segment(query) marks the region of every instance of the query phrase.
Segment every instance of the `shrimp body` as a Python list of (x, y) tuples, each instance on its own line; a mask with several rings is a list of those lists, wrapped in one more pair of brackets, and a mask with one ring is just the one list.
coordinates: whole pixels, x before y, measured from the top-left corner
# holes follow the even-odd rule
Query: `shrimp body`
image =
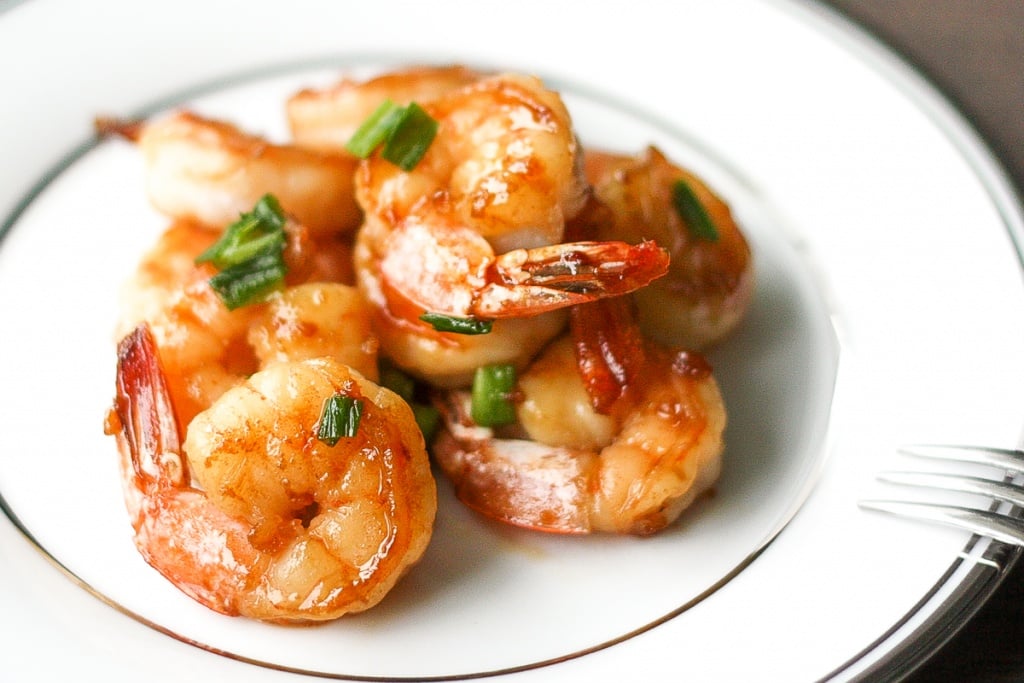
[(500, 521), (537, 530), (564, 533), (610, 532), (649, 535), (666, 527), (718, 479), (726, 418), (722, 397), (707, 362), (693, 353), (673, 352), (647, 341), (639, 351), (642, 357), (626, 391), (599, 410), (594, 406), (593, 392), (577, 369), (577, 351), (568, 335), (550, 344), (521, 376), (517, 388), (518, 435), (512, 438), (475, 424), (470, 417), (470, 396), (464, 391), (444, 393), (439, 400), (445, 427), (433, 448), (437, 460), (454, 485), (457, 496), (470, 507)]
[(299, 146), (326, 151), (343, 152), (346, 145), (358, 128), (383, 101), (388, 100), (403, 106), (411, 102), (422, 103), (433, 99), (448, 91), (470, 84), (482, 77), (480, 73), (461, 66), (428, 67), (422, 66), (385, 73), (365, 81), (346, 78), (329, 87), (318, 89), (306, 88), (293, 95), (285, 104), (293, 141)]
[(274, 362), (302, 360), (329, 356), (349, 365), (368, 378), (376, 378), (378, 342), (371, 327), (371, 308), (355, 287), (325, 282), (310, 282), (289, 287), (270, 296), (249, 325), (246, 338), (262, 368)]
[(585, 204), (588, 188), (582, 169), (582, 158), (569, 114), (560, 97), (535, 78), (506, 74), (481, 79), (421, 104), (439, 126), (427, 153), (412, 172), (405, 172), (377, 155), (361, 165), (356, 178), (357, 198), (366, 215), (364, 230), (386, 233), (413, 212), (442, 210), (487, 238), (498, 252), (561, 243), (566, 221), (576, 215)]
[[(367, 609), (380, 601), (423, 552), (430, 538), (436, 507), (436, 493), (423, 441), (410, 408), (397, 396), (331, 358), (276, 363), (228, 391), (190, 422), (183, 444), (162, 367), (147, 328), (142, 325), (120, 343), (115, 406), (108, 418), (108, 431), (116, 435), (121, 451), (125, 494), (137, 545), (145, 560), (185, 593), (217, 612), (279, 622), (316, 622)], [(362, 402), (363, 410), (355, 433), (331, 446), (315, 437), (324, 401), (337, 394)]]
[(371, 309), (354, 287), (341, 283), (316, 280), (330, 270), (314, 260), (302, 236), (301, 226), (288, 225), (289, 242), (285, 255), (297, 282), (270, 296), (267, 301), (229, 311), (208, 282), (215, 271), (209, 264), (196, 265), (193, 259), (216, 239), (216, 235), (193, 221), (174, 221), (141, 261), (133, 278), (123, 287), (122, 313), (117, 330), (119, 339), (141, 323), (146, 323), (154, 337), (178, 414), (184, 424), (246, 376), (272, 362), (330, 355), (372, 379), (376, 378), (377, 343), (371, 327)]
[[(728, 335), (742, 319), (752, 298), (754, 282), (753, 261), (749, 245), (726, 204), (696, 175), (671, 163), (660, 151), (652, 147), (633, 157), (588, 150), (585, 166), (597, 200), (611, 211), (596, 225), (599, 239), (618, 239), (633, 243), (651, 239), (668, 251), (671, 259), (667, 275), (632, 295), (638, 304), (641, 328), (649, 335), (664, 344), (696, 349), (706, 348)], [(677, 180), (686, 181), (715, 224), (719, 236), (713, 241), (693, 236), (673, 206), (672, 187)]]
[[(652, 243), (631, 246), (624, 243), (598, 242), (568, 243), (495, 255), (489, 243), (481, 235), (461, 226), (444, 227), (439, 219), (426, 226), (411, 218), (391, 234), (383, 253), (374, 253), (372, 241), (361, 231), (355, 247), (356, 270), (360, 289), (375, 308), (375, 327), (383, 350), (391, 360), (408, 371), (439, 386), (463, 385), (477, 367), (492, 363), (523, 363), (564, 328), (565, 316), (562, 310), (575, 304), (632, 291), (664, 273), (668, 257)], [(426, 312), (461, 317), (495, 319), (490, 334), (474, 336), (438, 332), (419, 318)]]
[(346, 155), (325, 153), (289, 145), (279, 145), (243, 131), (230, 123), (204, 118), (186, 110), (132, 126), (107, 126), (113, 130), (136, 140), (146, 165), (146, 187), (151, 202), (160, 211), (174, 218), (191, 219), (218, 231), (235, 220), (267, 193), (274, 194), (289, 211), (317, 237), (351, 232), (360, 224), (361, 216), (354, 197), (353, 179), (358, 160)]
[[(632, 291), (665, 273), (668, 257), (652, 244), (630, 245), (623, 242), (562, 242), (568, 222), (585, 206), (588, 190), (570, 117), (557, 93), (545, 89), (538, 79), (504, 74), (480, 79), (422, 104), (438, 124), (437, 135), (418, 164), (408, 173), (375, 154), (362, 164), (357, 175), (357, 196), (366, 216), (355, 245), (356, 280), (367, 299), (378, 309), (377, 328), (385, 355), (410, 372), (437, 385), (451, 386), (463, 383), (477, 366), (490, 362), (523, 363), (563, 328), (565, 317), (556, 311), (582, 302)], [(496, 319), (493, 333), (468, 340), (437, 332), (418, 319), (424, 312), (459, 317)]]

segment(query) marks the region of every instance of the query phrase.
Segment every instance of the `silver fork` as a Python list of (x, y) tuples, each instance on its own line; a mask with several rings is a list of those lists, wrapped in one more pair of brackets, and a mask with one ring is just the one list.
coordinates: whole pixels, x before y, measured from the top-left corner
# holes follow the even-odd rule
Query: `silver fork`
[[(1024, 473), (1024, 451), (986, 447), (937, 445), (914, 445), (900, 448), (898, 452), (909, 456), (977, 464), (993, 468), (993, 478), (956, 474), (901, 471), (889, 471), (878, 474), (878, 479), (886, 483), (930, 489), (980, 495), (990, 501), (990, 508), (984, 509), (930, 502), (889, 499), (860, 500), (859, 505), (863, 508), (954, 526), (1013, 545), (1024, 546), (1024, 522), (1017, 508), (1024, 508), (1024, 487), (1008, 481), (1015, 475)], [(1008, 510), (996, 510), (1007, 507), (996, 503), (1008, 503), (1015, 507)], [(1001, 472), (1002, 480), (995, 479), (997, 471)]]

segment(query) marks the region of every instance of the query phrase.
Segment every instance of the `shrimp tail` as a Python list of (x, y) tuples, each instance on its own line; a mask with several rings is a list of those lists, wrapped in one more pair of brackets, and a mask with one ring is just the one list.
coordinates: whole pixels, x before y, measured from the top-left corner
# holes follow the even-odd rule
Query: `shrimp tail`
[(571, 308), (569, 316), (571, 333), (576, 353), (578, 371), (590, 397), (592, 407), (600, 414), (609, 414), (617, 403), (639, 387), (646, 363), (645, 342), (637, 324), (636, 303), (625, 296), (593, 302)]
[(179, 486), (185, 482), (187, 475), (181, 453), (180, 433), (166, 380), (152, 335), (147, 325), (141, 324), (130, 333), (119, 343), (116, 382), (116, 393), (114, 409), (121, 426), (121, 435), (130, 458), (136, 482), (140, 487), (157, 486)]
[(492, 283), (485, 287), (476, 301), (475, 313), (483, 317), (505, 317), (539, 313), (629, 293), (647, 285), (668, 272), (669, 254), (654, 242), (647, 241), (634, 245), (616, 241), (585, 241), (547, 246), (531, 249), (516, 249), (496, 257), (492, 267)]
[(207, 503), (203, 494), (189, 486), (189, 477), (182, 454), (180, 432), (154, 340), (148, 326), (143, 323), (119, 343), (114, 414), (121, 427), (117, 434), (122, 453), (125, 495), (135, 532), (134, 542), (145, 560), (187, 595), (217, 612), (230, 615), (238, 614), (237, 596), (244, 590), (246, 579), (245, 567), (252, 562), (253, 553), (245, 540), (245, 528)]

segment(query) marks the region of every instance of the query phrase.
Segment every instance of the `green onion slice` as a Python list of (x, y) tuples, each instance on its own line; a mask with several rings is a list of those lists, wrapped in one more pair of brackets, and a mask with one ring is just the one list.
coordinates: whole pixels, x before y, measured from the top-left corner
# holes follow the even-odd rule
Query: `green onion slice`
[(252, 211), (242, 214), (239, 220), (229, 226), (219, 240), (196, 258), (196, 264), (210, 262), (220, 271), (209, 279), (209, 283), (230, 311), (262, 300), (266, 295), (282, 286), (287, 270), (283, 254), (286, 243), (285, 227), (286, 219), (279, 203), (273, 195), (267, 194), (257, 201)]
[(434, 406), (420, 403), (412, 403), (410, 406), (413, 412), (417, 424), (423, 436), (426, 443), (430, 443), (438, 430), (440, 422), (440, 412)]
[(285, 217), (280, 205), (275, 196), (267, 194), (263, 196), (255, 205), (252, 211), (241, 215), (239, 220), (229, 226), (219, 240), (202, 253), (195, 259), (196, 263), (210, 262), (220, 270), (239, 264), (271, 250), (283, 250), (286, 240), (284, 229)]
[(685, 179), (679, 179), (672, 185), (672, 197), (674, 208), (689, 230), (695, 237), (716, 243), (719, 238), (718, 230), (706, 209), (697, 197), (690, 184)]
[(322, 410), (317, 431), (317, 439), (329, 446), (334, 446), (343, 437), (351, 438), (357, 433), (363, 410), (363, 400), (340, 394), (334, 394), (325, 401)]
[(470, 335), (486, 334), (492, 331), (493, 321), (471, 318), (462, 318), (438, 313), (426, 312), (420, 316), (420, 320), (432, 325), (435, 330), (439, 331)]
[(378, 384), (392, 391), (401, 397), (407, 403), (412, 401), (414, 396), (416, 387), (414, 379), (389, 363), (381, 363), (379, 371), (380, 376)]
[(512, 364), (496, 364), (477, 368), (474, 377), (471, 396), (471, 418), (480, 426), (489, 427), (510, 424), (516, 420), (515, 406), (511, 399), (512, 392), (516, 383), (516, 371)]
[(387, 98), (359, 127), (347, 143), (345, 147), (349, 152), (358, 157), (364, 159), (370, 156), (377, 147), (386, 142), (402, 118), (405, 109)]
[(270, 293), (280, 288), (287, 271), (281, 251), (265, 253), (227, 268), (211, 277), (209, 283), (230, 311), (262, 300)]
[(404, 171), (411, 171), (422, 159), (437, 133), (438, 123), (415, 102), (411, 102), (403, 112), (401, 118), (387, 139), (382, 154), (383, 158), (398, 166)]
[(379, 147), (383, 144), (382, 157), (407, 172), (412, 170), (422, 159), (437, 133), (438, 123), (419, 105), (413, 102), (403, 108), (387, 98), (361, 125), (346, 144), (346, 149), (359, 158), (367, 158)]
[(440, 422), (440, 412), (433, 406), (417, 397), (418, 389), (415, 379), (396, 367), (385, 361), (380, 364), (380, 372), (378, 384), (394, 392), (399, 396), (410, 406), (417, 424), (424, 437), (425, 442), (430, 443), (437, 432)]

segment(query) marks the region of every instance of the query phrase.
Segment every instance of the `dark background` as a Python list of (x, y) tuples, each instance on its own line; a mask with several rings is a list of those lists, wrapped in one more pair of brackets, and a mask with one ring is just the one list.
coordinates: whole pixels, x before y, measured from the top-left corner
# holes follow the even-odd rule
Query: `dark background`
[[(1003, 163), (1019, 193), (1024, 196), (1024, 0), (825, 0), (901, 54), (933, 83), (967, 116)], [(908, 679), (911, 683), (962, 681), (970, 683), (1024, 682), (1024, 562), (1005, 580), (996, 594), (954, 638)]]

